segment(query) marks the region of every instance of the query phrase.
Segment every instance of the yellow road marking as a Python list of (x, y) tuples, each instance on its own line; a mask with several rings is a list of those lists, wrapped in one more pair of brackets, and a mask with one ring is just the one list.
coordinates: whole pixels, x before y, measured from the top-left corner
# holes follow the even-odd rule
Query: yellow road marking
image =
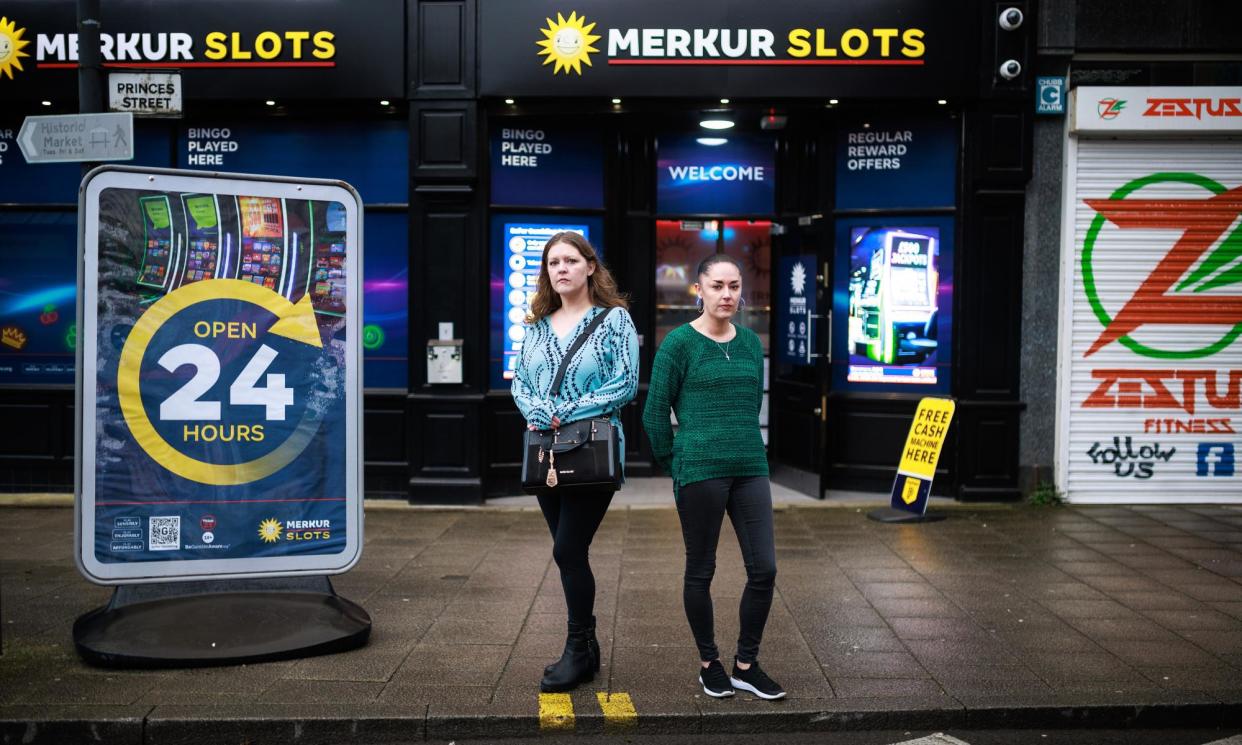
[(597, 699), (604, 714), (606, 729), (620, 729), (634, 727), (637, 723), (637, 714), (629, 693), (613, 693), (597, 692)]
[(540, 693), (539, 698), (540, 711), (539, 718), (541, 730), (573, 730), (575, 726), (575, 718), (571, 696), (567, 693)]

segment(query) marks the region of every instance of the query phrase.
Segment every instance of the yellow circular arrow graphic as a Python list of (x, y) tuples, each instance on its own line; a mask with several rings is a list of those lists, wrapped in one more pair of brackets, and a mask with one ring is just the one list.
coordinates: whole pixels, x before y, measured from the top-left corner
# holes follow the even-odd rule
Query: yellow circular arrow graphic
[(145, 452), (164, 468), (184, 478), (204, 484), (226, 486), (248, 483), (270, 476), (292, 462), (304, 449), (318, 429), (319, 423), (308, 408), (290, 436), (272, 452), (249, 462), (227, 465), (213, 464), (187, 456), (173, 447), (155, 430), (142, 403), (140, 388), (140, 369), (147, 347), (158, 330), (177, 313), (200, 302), (223, 299), (232, 299), (257, 305), (276, 315), (278, 319), (268, 332), (321, 348), (322, 344), (308, 294), (296, 305), (272, 290), (244, 281), (232, 279), (218, 279), (198, 282), (178, 289), (156, 302), (141, 316), (128, 336), (119, 361), (117, 387), (121, 410), (135, 440)]

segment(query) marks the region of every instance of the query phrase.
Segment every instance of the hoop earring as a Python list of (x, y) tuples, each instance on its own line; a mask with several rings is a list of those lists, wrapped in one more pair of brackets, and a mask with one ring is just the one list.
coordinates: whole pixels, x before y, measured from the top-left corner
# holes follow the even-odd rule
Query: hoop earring
[(702, 311), (703, 307), (703, 301), (701, 296), (697, 296), (695, 306), (697, 310)]
[(747, 305), (746, 301), (744, 297), (739, 297), (738, 307), (740, 311), (742, 309)]

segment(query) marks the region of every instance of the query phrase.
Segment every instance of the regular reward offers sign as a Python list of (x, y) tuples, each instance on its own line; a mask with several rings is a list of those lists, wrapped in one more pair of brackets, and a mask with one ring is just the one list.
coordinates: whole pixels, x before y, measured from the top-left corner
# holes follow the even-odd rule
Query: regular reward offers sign
[(80, 569), (93, 582), (118, 583), (157, 579), (332, 573), (348, 569), (360, 556), (361, 530), (359, 322), (361, 249), (360, 202), (356, 192), (342, 182), (200, 175), (177, 171), (104, 168), (92, 172), (83, 183), (79, 216), (84, 250), (79, 275), (79, 413), (77, 552)]

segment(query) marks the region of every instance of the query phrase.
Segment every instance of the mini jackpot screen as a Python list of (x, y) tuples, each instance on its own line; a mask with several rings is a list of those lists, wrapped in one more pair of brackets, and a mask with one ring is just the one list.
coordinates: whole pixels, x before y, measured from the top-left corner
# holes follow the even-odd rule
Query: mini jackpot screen
[(924, 223), (904, 225), (839, 225), (838, 240), (848, 240), (846, 261), (837, 283), (837, 302), (844, 301), (847, 327), (844, 336), (845, 384), (917, 386), (938, 390), (947, 390), (952, 310), (951, 250), (942, 240), (952, 237), (951, 223), (936, 224), (931, 217)]

